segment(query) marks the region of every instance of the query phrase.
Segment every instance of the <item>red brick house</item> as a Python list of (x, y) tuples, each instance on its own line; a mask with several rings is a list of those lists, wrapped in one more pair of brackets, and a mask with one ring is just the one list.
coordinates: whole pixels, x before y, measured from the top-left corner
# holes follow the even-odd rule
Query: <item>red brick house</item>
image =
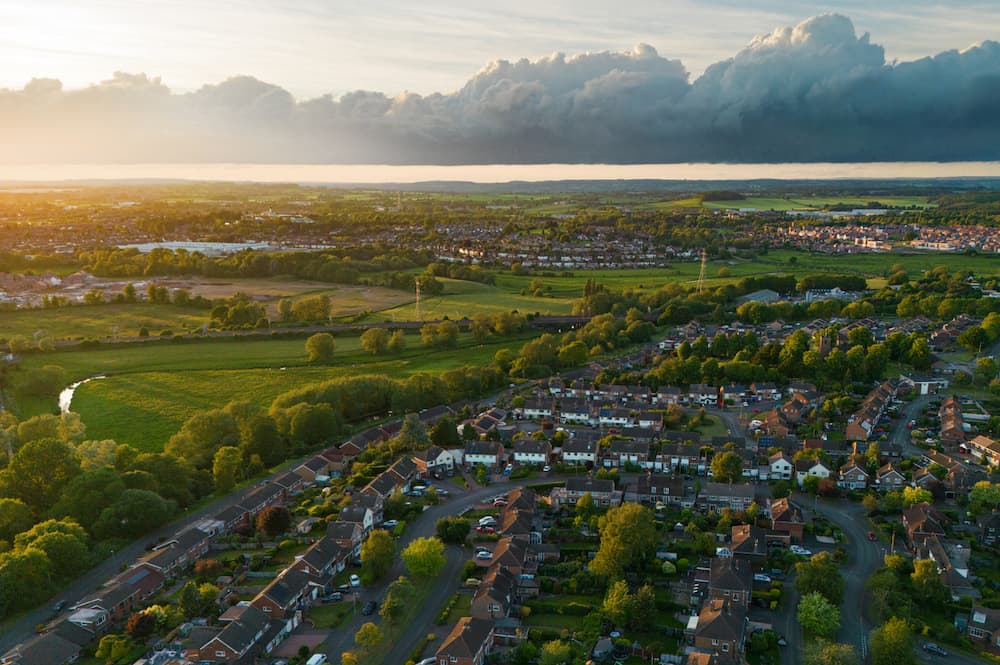
[(470, 617), (462, 617), (438, 649), (435, 656), (438, 665), (484, 665), (487, 655), (491, 652), (495, 630), (494, 620)]

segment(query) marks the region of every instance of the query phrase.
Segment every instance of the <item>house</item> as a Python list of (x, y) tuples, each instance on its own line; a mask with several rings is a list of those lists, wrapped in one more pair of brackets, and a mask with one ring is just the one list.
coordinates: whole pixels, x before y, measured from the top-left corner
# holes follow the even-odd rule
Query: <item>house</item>
[(172, 576), (177, 572), (191, 565), (199, 558), (207, 554), (210, 546), (211, 534), (194, 527), (184, 530), (173, 538), (158, 545), (154, 550), (140, 558), (139, 561), (152, 567), (166, 577)]
[(626, 500), (655, 506), (660, 503), (685, 508), (693, 506), (697, 498), (694, 481), (687, 481), (683, 477), (659, 473), (646, 473), (638, 476), (635, 482), (629, 486), (625, 494)]
[(262, 639), (271, 627), (271, 621), (265, 613), (252, 605), (245, 606), (237, 619), (228, 622), (221, 630), (203, 628), (201, 632), (192, 631), (190, 640), (193, 644), (202, 643), (194, 649), (185, 651), (185, 655), (188, 659), (206, 663), (229, 663), (236, 662), (250, 655), (252, 650), (261, 644)]
[(452, 455), (438, 446), (430, 446), (429, 448), (419, 451), (414, 452), (411, 458), (416, 467), (417, 477), (433, 477), (440, 478), (446, 474), (450, 474), (454, 472), (454, 461)]
[(995, 441), (991, 438), (984, 435), (978, 435), (965, 444), (969, 451), (970, 455), (984, 464), (996, 466), (1000, 466), (1000, 442)]
[(265, 614), (270, 616), (283, 618), (292, 616), (298, 611), (309, 607), (319, 595), (321, 585), (307, 573), (295, 567), (286, 569), (254, 597), (251, 604)]
[(654, 468), (665, 471), (674, 470), (678, 471), (685, 470), (696, 471), (700, 474), (705, 472), (707, 468), (706, 459), (699, 444), (664, 444), (661, 448), (661, 452), (655, 457)]
[(745, 643), (746, 629), (748, 625), (747, 610), (743, 605), (721, 600), (710, 600), (702, 607), (693, 636), (695, 649), (704, 653), (715, 654), (726, 660), (741, 661)]
[(280, 486), (270, 482), (266, 482), (251, 490), (240, 502), (240, 507), (244, 509), (251, 519), (264, 509), (270, 506), (282, 504), (284, 497), (284, 489)]
[(326, 531), (325, 537), (340, 546), (351, 551), (355, 558), (360, 557), (360, 551), (365, 535), (360, 525), (352, 522), (333, 521), (328, 523)]
[(799, 487), (803, 487), (804, 482), (807, 477), (816, 477), (822, 479), (828, 479), (832, 472), (828, 466), (819, 460), (802, 459), (795, 463), (796, 480)]
[(409, 491), (411, 483), (418, 475), (418, 467), (411, 457), (403, 456), (394, 462), (384, 473), (389, 474), (396, 478), (397, 487), (404, 492)]
[(462, 617), (443, 642), (435, 654), (436, 663), (448, 665), (483, 665), (491, 651), (494, 637), (495, 627), (494, 620), (471, 617)]
[(697, 504), (704, 509), (720, 511), (725, 507), (735, 511), (743, 511), (753, 503), (755, 494), (754, 487), (748, 484), (729, 484), (714, 482), (705, 482), (697, 498)]
[(632, 423), (631, 415), (628, 409), (609, 407), (603, 407), (598, 410), (598, 423), (601, 427), (616, 428), (624, 427)]
[(521, 416), (525, 418), (534, 419), (548, 418), (552, 417), (556, 410), (555, 404), (555, 400), (550, 397), (548, 398), (534, 398), (526, 399), (524, 405), (514, 410)]
[(602, 459), (604, 467), (621, 467), (627, 464), (635, 464), (645, 466), (649, 460), (650, 444), (633, 441), (619, 440), (612, 440), (606, 447), (602, 448)]
[(782, 452), (773, 454), (769, 459), (770, 477), (773, 480), (787, 480), (791, 479), (794, 469), (794, 464), (791, 458)]
[(962, 443), (965, 439), (965, 434), (964, 421), (961, 406), (956, 398), (952, 396), (943, 401), (939, 409), (940, 429), (939, 437), (942, 443), (946, 444), (955, 445)]
[(0, 665), (66, 665), (77, 662), (82, 650), (81, 646), (53, 632), (34, 637), (16, 646), (8, 652), (0, 657)]
[(992, 609), (977, 605), (973, 605), (967, 627), (967, 634), (970, 641), (977, 647), (995, 655), (1000, 655), (1000, 610)]
[(894, 463), (887, 463), (878, 469), (876, 482), (880, 491), (895, 491), (901, 489), (906, 483), (906, 479), (903, 473), (897, 467)]
[(785, 542), (786, 538), (778, 534), (771, 533), (754, 525), (745, 524), (731, 527), (731, 534), (729, 548), (735, 557), (747, 557), (752, 560), (765, 558), (768, 553), (768, 543), (776, 541)]
[(137, 594), (137, 600), (141, 602), (149, 599), (156, 595), (165, 586), (166, 578), (159, 570), (144, 563), (136, 563), (116, 578), (116, 581), (136, 590)]
[(573, 477), (567, 479), (564, 488), (554, 488), (550, 494), (554, 503), (567, 503), (573, 506), (584, 494), (589, 494), (596, 504), (609, 507), (622, 494), (615, 490), (614, 481), (595, 479), (588, 477)]
[(551, 443), (545, 439), (524, 438), (515, 443), (513, 449), (513, 458), (517, 463), (522, 464), (544, 465), (549, 463), (552, 451)]
[(763, 382), (756, 382), (751, 385), (751, 391), (758, 401), (771, 401), (781, 399), (782, 393), (773, 383)]
[(688, 393), (689, 402), (693, 404), (696, 403), (704, 405), (713, 405), (718, 402), (720, 395), (720, 388), (706, 384), (693, 384), (689, 386)]
[(473, 618), (496, 620), (509, 616), (518, 599), (517, 591), (518, 581), (517, 574), (511, 571), (502, 565), (491, 565), (489, 571), (480, 583), (473, 597), (470, 607), (470, 614)]
[(562, 424), (592, 424), (590, 403), (583, 399), (563, 399), (561, 405), (559, 419)]
[(494, 441), (482, 440), (484, 441), (471, 441), (467, 443), (464, 456), (464, 464), (467, 466), (475, 466), (481, 463), (489, 469), (497, 468), (501, 465), (504, 455), (504, 447), (502, 443)]
[(913, 374), (901, 374), (900, 377), (901, 384), (909, 389), (914, 391), (919, 395), (924, 395), (935, 394), (940, 390), (948, 389), (949, 381), (945, 378)]
[(659, 406), (679, 405), (682, 400), (682, 394), (679, 387), (669, 386), (667, 387), (659, 388), (653, 401)]
[(1000, 512), (993, 512), (988, 514), (980, 516), (977, 520), (977, 525), (980, 531), (979, 538), (980, 543), (987, 546), (996, 546), (1000, 539)]
[(922, 502), (913, 505), (903, 511), (902, 522), (907, 532), (910, 542), (914, 543), (917, 538), (932, 535), (945, 535), (944, 523), (946, 518), (928, 502)]
[(305, 485), (312, 485), (318, 482), (318, 478), (328, 477), (331, 469), (331, 461), (321, 455), (316, 455), (294, 469), (294, 473), (298, 474)]
[(347, 563), (352, 556), (352, 550), (343, 546), (328, 538), (324, 538), (314, 543), (302, 553), (296, 556), (291, 568), (302, 572), (316, 579), (320, 580), (328, 578), (344, 569)]
[(648, 411), (643, 411), (638, 414), (637, 421), (638, 427), (658, 431), (663, 429), (663, 413)]
[[(139, 590), (127, 582), (113, 581), (95, 593), (85, 598), (78, 603), (72, 606), (72, 610), (90, 609), (106, 615), (108, 622), (113, 623), (126, 620), (133, 610), (139, 606)], [(103, 621), (98, 623), (103, 625)]]
[(778, 499), (769, 499), (768, 512), (772, 521), (772, 529), (777, 532), (787, 534), (795, 542), (801, 542), (804, 530), (804, 522), (799, 510), (792, 505), (787, 497)]
[(752, 572), (750, 563), (746, 559), (733, 557), (715, 557), (711, 559), (708, 592), (708, 599), (727, 602), (749, 608), (750, 598), (752, 587)]
[(856, 463), (855, 460), (851, 459), (839, 469), (839, 475), (838, 486), (844, 488), (852, 490), (861, 490), (866, 489), (870, 481), (870, 477), (867, 471)]

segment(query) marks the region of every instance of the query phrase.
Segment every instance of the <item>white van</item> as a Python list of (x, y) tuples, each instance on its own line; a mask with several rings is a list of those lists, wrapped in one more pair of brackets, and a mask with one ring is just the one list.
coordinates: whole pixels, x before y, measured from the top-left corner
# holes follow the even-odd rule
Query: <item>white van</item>
[(324, 665), (327, 661), (327, 657), (325, 654), (317, 653), (310, 657), (305, 665)]

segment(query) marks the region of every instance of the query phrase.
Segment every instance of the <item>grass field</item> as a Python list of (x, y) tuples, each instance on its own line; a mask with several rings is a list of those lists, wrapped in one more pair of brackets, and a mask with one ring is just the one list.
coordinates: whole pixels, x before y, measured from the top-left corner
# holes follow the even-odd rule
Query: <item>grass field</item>
[(639, 209), (656, 209), (663, 210), (700, 207), (708, 209), (751, 209), (767, 211), (818, 210), (839, 206), (849, 206), (859, 208), (865, 208), (875, 201), (884, 206), (901, 207), (931, 207), (935, 205), (929, 202), (927, 197), (915, 196), (824, 196), (749, 196), (743, 199), (734, 200), (704, 201), (696, 197), (681, 199), (642, 202), (632, 206)]
[(205, 310), (140, 303), (129, 304), (111, 304), (96, 306), (65, 307), (53, 309), (16, 310), (0, 314), (0, 337), (7, 338), (20, 335), (30, 338), (35, 336), (55, 339), (104, 338), (116, 335), (135, 336), (141, 327), (146, 327), (153, 336), (165, 328), (177, 332), (196, 329), (208, 322), (209, 312)]
[[(27, 358), (25, 365), (57, 364), (64, 367), (71, 382), (98, 374), (107, 374), (107, 378), (80, 386), (74, 397), (71, 408), (82, 415), (88, 438), (117, 440), (145, 451), (158, 451), (187, 418), (199, 410), (218, 408), (235, 399), (245, 399), (267, 406), (277, 395), (303, 384), (332, 378), (368, 374), (385, 374), (398, 379), (422, 372), (438, 373), (466, 365), (486, 365), (500, 348), (517, 349), (528, 337), (499, 340), (479, 345), (467, 334), (460, 336), (459, 348), (447, 350), (425, 350), (416, 334), (408, 337), (408, 350), (397, 356), (374, 357), (361, 350), (356, 337), (338, 338), (336, 358), (330, 365), (318, 366), (307, 364), (303, 340), (220, 341), (83, 351), (65, 351)], [(55, 401), (34, 401), (18, 406), (21, 417), (55, 410)]]

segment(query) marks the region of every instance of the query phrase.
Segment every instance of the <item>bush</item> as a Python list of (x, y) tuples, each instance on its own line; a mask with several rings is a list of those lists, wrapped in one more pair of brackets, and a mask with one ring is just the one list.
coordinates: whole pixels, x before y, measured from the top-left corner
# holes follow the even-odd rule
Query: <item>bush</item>
[(590, 613), (593, 609), (592, 605), (576, 602), (571, 602), (561, 608), (561, 614), (572, 616), (584, 616)]

